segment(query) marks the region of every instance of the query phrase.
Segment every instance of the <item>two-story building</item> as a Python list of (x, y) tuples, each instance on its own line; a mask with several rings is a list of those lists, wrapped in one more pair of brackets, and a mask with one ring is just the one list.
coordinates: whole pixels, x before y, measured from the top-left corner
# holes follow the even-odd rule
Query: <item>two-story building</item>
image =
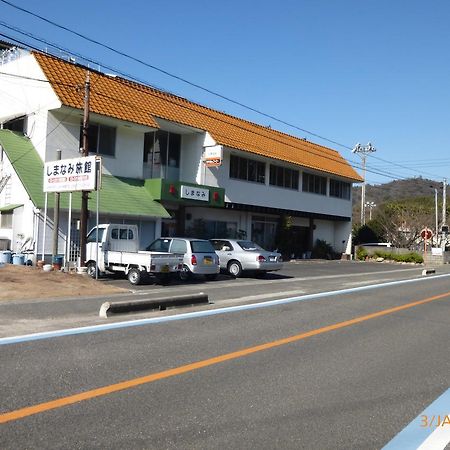
[[(89, 153), (101, 156), (103, 169), (102, 189), (89, 195), (90, 227), (95, 223), (97, 203), (101, 222), (138, 223), (143, 247), (161, 235), (187, 234), (205, 238), (242, 236), (252, 239), (270, 249), (284, 246), (283, 251), (298, 256), (310, 252), (317, 239), (328, 242), (338, 253), (349, 251), (352, 212), (351, 185), (363, 180), (337, 151), (206, 107), (160, 90), (42, 53), (13, 48), (3, 52), (0, 62), (0, 244), (16, 252), (26, 240), (38, 256), (51, 254), (54, 196), (43, 192), (43, 162), (55, 160), (59, 149), (63, 160), (80, 156), (80, 143), (86, 93), (86, 82), (89, 78)], [(59, 252), (74, 260), (78, 251), (80, 204), (80, 193), (69, 194), (61, 194), (61, 214), (59, 226)]]

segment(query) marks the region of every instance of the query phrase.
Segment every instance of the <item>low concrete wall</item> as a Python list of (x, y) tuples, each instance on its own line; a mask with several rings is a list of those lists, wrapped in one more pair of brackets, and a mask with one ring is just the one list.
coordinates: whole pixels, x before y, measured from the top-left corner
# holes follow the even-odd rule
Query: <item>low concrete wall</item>
[(429, 252), (421, 252), (424, 258), (424, 261), (425, 265), (432, 266), (436, 266), (450, 263), (450, 252), (443, 252), (442, 255), (432, 255), (431, 251)]

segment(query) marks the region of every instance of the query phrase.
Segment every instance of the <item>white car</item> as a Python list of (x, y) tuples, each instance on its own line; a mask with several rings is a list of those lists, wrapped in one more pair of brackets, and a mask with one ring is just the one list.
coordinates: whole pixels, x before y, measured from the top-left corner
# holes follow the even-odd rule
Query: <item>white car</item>
[(150, 244), (146, 250), (151, 251), (175, 253), (184, 255), (183, 262), (183, 267), (179, 274), (180, 279), (185, 281), (191, 278), (195, 275), (204, 275), (208, 281), (215, 280), (220, 272), (219, 258), (212, 245), (208, 240), (193, 238), (167, 237), (161, 237)]
[(280, 253), (267, 251), (254, 242), (248, 240), (230, 239), (210, 239), (211, 242), (216, 252), (219, 256), (221, 269), (226, 271), (231, 275), (235, 277), (240, 277), (243, 271), (251, 271), (260, 276), (264, 276), (267, 272), (280, 270), (283, 266), (282, 261), (282, 257)]

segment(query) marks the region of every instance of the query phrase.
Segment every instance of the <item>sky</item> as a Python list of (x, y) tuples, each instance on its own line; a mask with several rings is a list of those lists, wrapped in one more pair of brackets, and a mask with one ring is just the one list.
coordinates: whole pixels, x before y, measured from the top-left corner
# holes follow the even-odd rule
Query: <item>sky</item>
[[(367, 184), (387, 183), (395, 179), (419, 177), (440, 181), (450, 177), (450, 61), (448, 53), (450, 46), (450, 3), (446, 0), (421, 1), (379, 0), (230, 0), (224, 1), (204, 0), (131, 0), (125, 3), (112, 0), (80, 0), (69, 2), (58, 0), (0, 0), (0, 40), (15, 39), (42, 50), (52, 47), (22, 33), (26, 33), (96, 62), (89, 65), (108, 73), (118, 71), (206, 106), (297, 136), (338, 151), (361, 173), (361, 158), (350, 151), (358, 143), (365, 145), (370, 141), (377, 151), (367, 157)], [(143, 61), (144, 65), (19, 10), (8, 3), (27, 10), (120, 52)], [(262, 115), (193, 86), (193, 83), (265, 114)], [(53, 53), (66, 57), (67, 52), (53, 49)], [(170, 76), (149, 66), (165, 71), (177, 77)]]

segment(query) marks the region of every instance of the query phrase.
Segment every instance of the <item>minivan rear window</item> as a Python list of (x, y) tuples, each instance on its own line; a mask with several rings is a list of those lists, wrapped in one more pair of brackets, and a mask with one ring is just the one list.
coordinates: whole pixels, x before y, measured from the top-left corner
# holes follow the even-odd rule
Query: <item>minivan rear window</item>
[(209, 241), (203, 241), (197, 240), (199, 241), (191, 241), (191, 248), (193, 253), (215, 253), (215, 251), (212, 245)]
[(169, 252), (169, 248), (171, 240), (165, 239), (157, 239), (146, 248), (147, 251), (165, 252)]

